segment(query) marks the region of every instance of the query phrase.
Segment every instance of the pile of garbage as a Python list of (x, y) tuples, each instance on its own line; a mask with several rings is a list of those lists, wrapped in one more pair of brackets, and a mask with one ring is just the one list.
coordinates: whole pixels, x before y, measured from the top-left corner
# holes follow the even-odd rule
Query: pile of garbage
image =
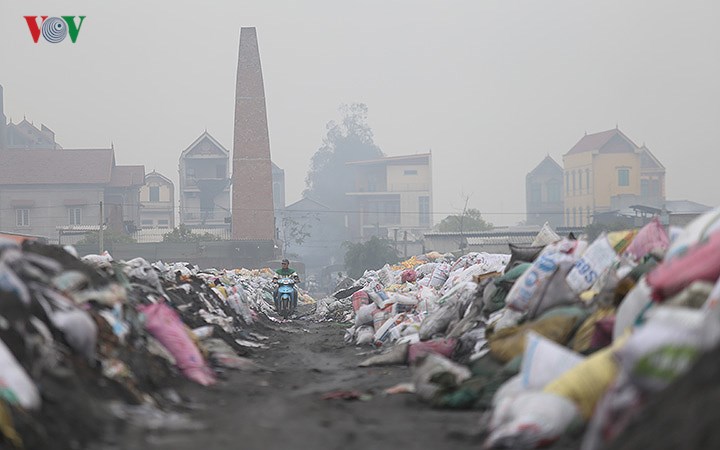
[[(511, 246), (511, 255), (468, 254), (453, 261), (444, 256), (430, 262), (421, 257), (374, 272), (367, 272), (350, 298), (356, 321), (346, 334), (346, 342), (372, 345), (384, 350), (359, 365), (408, 364), (412, 367), (412, 387), (390, 389), (392, 393), (412, 391), (435, 407), (483, 410), (481, 425), (486, 434), (484, 448), (539, 448), (562, 439), (574, 439), (574, 448), (593, 450), (624, 441), (616, 438), (625, 432), (643, 436), (646, 445), (653, 437), (628, 424), (645, 421), (647, 427), (653, 428), (648, 417), (663, 416), (665, 422), (678, 417), (677, 412), (663, 415), (647, 408), (674, 394), (668, 387), (684, 376), (689, 378), (698, 359), (718, 346), (720, 336), (720, 207), (697, 218), (684, 229), (672, 227), (666, 231), (657, 218), (640, 229), (603, 233), (591, 242), (584, 236), (559, 237), (546, 223), (531, 247)], [(652, 447), (677, 448), (670, 445), (656, 439)]]
[(186, 264), (151, 264), (141, 258), (115, 262), (109, 254), (91, 255), (78, 259), (72, 247), (64, 248), (27, 241), (21, 247), (12, 241), (2, 240), (0, 246), (0, 428), (2, 448), (40, 448), (69, 449), (84, 448), (112, 432), (118, 433), (129, 417), (144, 416), (138, 421), (154, 427), (171, 426), (186, 428), (191, 424), (169, 410), (183, 402), (176, 389), (187, 380), (206, 386), (214, 384), (228, 370), (254, 370), (258, 367), (246, 356), (266, 338), (260, 333), (266, 320), (279, 320), (268, 302), (272, 302), (271, 272), (267, 270), (202, 271)]

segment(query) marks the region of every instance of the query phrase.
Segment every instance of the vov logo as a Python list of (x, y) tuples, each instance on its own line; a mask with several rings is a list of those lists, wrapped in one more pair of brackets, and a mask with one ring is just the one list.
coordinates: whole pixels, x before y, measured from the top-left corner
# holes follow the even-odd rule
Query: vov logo
[(50, 43), (61, 43), (69, 34), (72, 44), (76, 42), (79, 33), (84, 20), (86, 16), (63, 16), (59, 17), (37, 16), (24, 16), (34, 43), (38, 43), (41, 33), (44, 40)]

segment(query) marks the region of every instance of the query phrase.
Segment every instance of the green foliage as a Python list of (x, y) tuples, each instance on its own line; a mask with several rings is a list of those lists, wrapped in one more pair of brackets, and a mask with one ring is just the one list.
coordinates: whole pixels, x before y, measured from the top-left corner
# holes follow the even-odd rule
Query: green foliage
[[(118, 244), (135, 243), (136, 241), (133, 237), (125, 233), (121, 233), (105, 230), (103, 234), (103, 242), (107, 245)], [(84, 236), (81, 240), (76, 243), (79, 245), (99, 245), (99, 232), (90, 232)]]
[(173, 231), (163, 235), (163, 242), (176, 243), (192, 243), (219, 240), (221, 239), (217, 236), (207, 232), (202, 234), (193, 233), (191, 229), (187, 228), (184, 224), (180, 224), (180, 226), (173, 229)]
[(368, 107), (364, 104), (342, 105), (340, 109), (343, 114), (343, 120), (339, 123), (332, 121), (327, 124), (327, 135), (323, 140), (323, 144), (312, 157), (310, 169), (306, 177), (306, 188), (303, 195), (326, 205), (330, 210), (341, 211), (346, 209), (345, 193), (353, 189), (354, 183), (352, 168), (345, 163), (349, 162), (382, 157), (383, 153), (373, 140), (373, 134), (367, 123)]
[(382, 267), (386, 264), (394, 264), (398, 262), (400, 258), (397, 252), (387, 239), (382, 239), (374, 236), (367, 241), (359, 243), (352, 243), (346, 242), (347, 251), (345, 255), (345, 266), (350, 277), (359, 278), (367, 269), (378, 269)]
[(482, 219), (480, 211), (478, 209), (470, 208), (464, 214), (450, 215), (446, 217), (439, 223), (435, 227), (438, 232), (457, 232), (484, 231), (493, 229), (493, 224)]

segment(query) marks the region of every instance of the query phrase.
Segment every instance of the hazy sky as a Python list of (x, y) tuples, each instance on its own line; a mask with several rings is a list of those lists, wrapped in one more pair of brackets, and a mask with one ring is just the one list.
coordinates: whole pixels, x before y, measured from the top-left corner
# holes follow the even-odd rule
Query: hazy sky
[[(496, 224), (511, 224), (525, 218), (525, 175), (548, 153), (558, 161), (584, 134), (618, 127), (639, 145), (645, 143), (667, 168), (667, 198), (688, 199), (711, 205), (720, 204), (717, 176), (720, 160), (720, 1), (615, 0), (467, 0), (294, 0), (181, 1), (177, 0), (0, 0), (0, 83), (5, 87), (5, 114), (17, 122), (23, 118), (50, 126), (63, 147), (105, 147), (114, 142), (118, 164), (144, 164), (147, 172), (155, 169), (177, 182), (178, 154), (206, 129), (232, 151), (235, 80), (240, 26), (257, 26), (266, 90), (272, 157), (285, 170), (287, 203), (299, 200), (311, 156), (321, 144), (327, 121), (338, 118), (340, 103), (366, 102), (376, 142), (388, 156), (433, 151), (435, 221), (462, 208), (462, 194), (470, 195), (470, 203)], [(87, 15), (76, 44), (34, 44), (22, 15)]]

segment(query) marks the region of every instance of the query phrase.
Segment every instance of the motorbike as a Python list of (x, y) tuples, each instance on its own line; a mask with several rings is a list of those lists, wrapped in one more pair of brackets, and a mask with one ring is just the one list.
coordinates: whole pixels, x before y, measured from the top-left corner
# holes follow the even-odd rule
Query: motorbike
[(297, 306), (297, 292), (295, 288), (296, 279), (288, 277), (284, 277), (277, 280), (278, 286), (276, 293), (275, 304), (276, 310), (280, 316), (286, 319), (294, 312)]

